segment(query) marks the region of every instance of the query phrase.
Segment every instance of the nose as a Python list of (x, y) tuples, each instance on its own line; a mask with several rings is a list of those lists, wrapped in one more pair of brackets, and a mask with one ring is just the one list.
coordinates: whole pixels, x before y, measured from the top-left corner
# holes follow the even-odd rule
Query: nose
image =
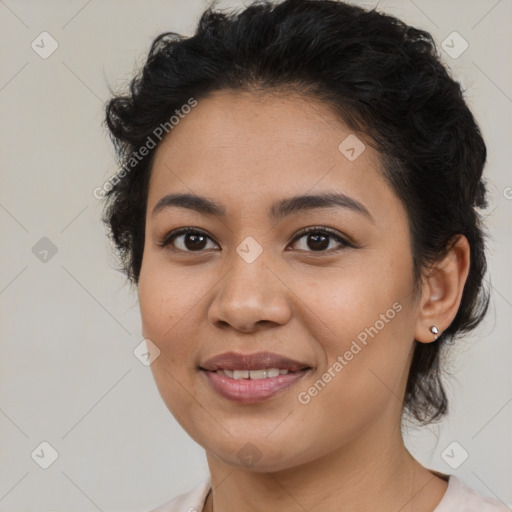
[(214, 298), (210, 305), (208, 314), (210, 322), (217, 327), (224, 329), (231, 328), (241, 332), (248, 333), (274, 326), (281, 326), (288, 322), (292, 313), (289, 297), (289, 289), (280, 277), (279, 272), (269, 266), (263, 253), (253, 263), (248, 263), (235, 252), (232, 257), (233, 261), (230, 269), (221, 280), (216, 289)]

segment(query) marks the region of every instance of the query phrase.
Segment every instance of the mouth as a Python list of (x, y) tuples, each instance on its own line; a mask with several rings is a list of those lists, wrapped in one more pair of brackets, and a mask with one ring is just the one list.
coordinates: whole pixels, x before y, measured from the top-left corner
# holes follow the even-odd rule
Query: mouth
[(219, 369), (214, 372), (218, 375), (224, 375), (234, 380), (245, 379), (258, 380), (272, 378), (277, 377), (280, 375), (285, 375), (289, 373), (289, 369), (269, 368), (263, 369), (236, 370), (226, 369)]
[(253, 354), (239, 354), (231, 352), (211, 358), (198, 368), (206, 378), (211, 388), (218, 394), (226, 399), (246, 404), (256, 403), (269, 399), (284, 390), (288, 389), (312, 369), (308, 364), (279, 355), (266, 352)]

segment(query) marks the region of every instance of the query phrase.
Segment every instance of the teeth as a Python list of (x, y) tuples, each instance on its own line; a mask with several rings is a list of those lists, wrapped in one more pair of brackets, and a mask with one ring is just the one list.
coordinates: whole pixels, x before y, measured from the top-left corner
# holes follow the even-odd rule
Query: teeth
[(250, 373), (250, 379), (253, 380), (263, 379), (267, 378), (267, 371), (266, 369), (263, 369), (259, 370), (252, 370), (248, 373)]
[(220, 375), (224, 375), (230, 378), (238, 380), (239, 379), (248, 379), (255, 380), (276, 377), (280, 375), (285, 375), (289, 373), (288, 369), (268, 368), (270, 369), (250, 370), (217, 370), (216, 373)]

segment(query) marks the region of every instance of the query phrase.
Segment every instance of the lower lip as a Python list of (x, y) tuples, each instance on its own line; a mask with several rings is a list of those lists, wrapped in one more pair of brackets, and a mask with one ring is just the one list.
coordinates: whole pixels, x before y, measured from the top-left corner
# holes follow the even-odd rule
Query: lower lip
[(209, 383), (218, 394), (227, 399), (242, 403), (249, 404), (263, 401), (272, 397), (281, 391), (290, 387), (305, 375), (310, 370), (304, 370), (274, 377), (262, 379), (233, 379), (224, 375), (220, 375), (215, 372), (202, 370), (201, 372), (205, 375)]

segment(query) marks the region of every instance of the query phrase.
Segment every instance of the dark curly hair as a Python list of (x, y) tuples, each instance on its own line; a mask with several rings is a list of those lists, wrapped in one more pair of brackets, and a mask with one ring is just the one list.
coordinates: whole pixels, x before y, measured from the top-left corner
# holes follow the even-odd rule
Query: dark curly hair
[(459, 309), (453, 321), (434, 344), (416, 342), (406, 390), (403, 411), (422, 424), (439, 419), (447, 412), (447, 397), (441, 381), (440, 365), (444, 345), (477, 326), (487, 311), (490, 294), (483, 284), (486, 267), (484, 244), (485, 234), (478, 208), (486, 207), (486, 187), (482, 177), (486, 156), (486, 147), (474, 118), (466, 104), (459, 83), (453, 80), (441, 62), (431, 35), (388, 15), (332, 0), (286, 0), (280, 3), (258, 2), (240, 12), (229, 13), (208, 9), (203, 13), (194, 36), (185, 37), (173, 32), (162, 33), (153, 41), (144, 66), (130, 83), (129, 92), (111, 98), (106, 105), (106, 122), (122, 170), (94, 194), (105, 199), (104, 221), (126, 274), (132, 284), (138, 284), (144, 246), (145, 222), (149, 177), (156, 148), (140, 151), (163, 125), (170, 133), (169, 118), (193, 98), (200, 101), (215, 91), (290, 91), (326, 102), (352, 130), (369, 135), (384, 164), (384, 175), (407, 210), (411, 234), (416, 294), (420, 288), (421, 277), (442, 257), (461, 234), (468, 238), (470, 249), (470, 268)]

